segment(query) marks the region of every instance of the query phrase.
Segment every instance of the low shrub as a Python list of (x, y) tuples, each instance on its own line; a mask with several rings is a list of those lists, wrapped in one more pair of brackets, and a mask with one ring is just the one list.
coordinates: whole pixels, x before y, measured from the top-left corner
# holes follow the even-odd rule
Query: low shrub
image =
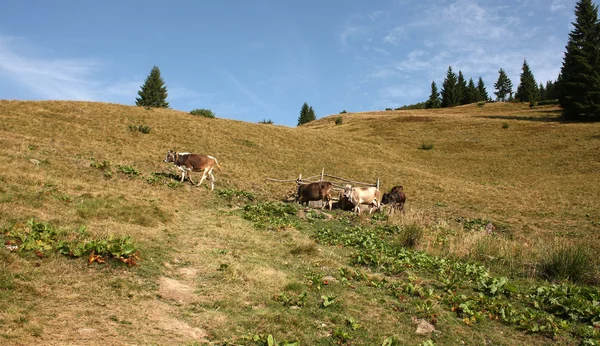
[(344, 110), (340, 112), (340, 114), (344, 114), (349, 113), (345, 110)]
[(135, 125), (129, 124), (128, 127), (130, 131), (134, 132), (138, 131), (144, 134), (146, 134), (150, 133), (151, 129), (151, 127), (147, 125)]
[(538, 271), (543, 277), (549, 280), (569, 280), (576, 283), (587, 282), (593, 279), (596, 270), (592, 256), (585, 248), (578, 246), (559, 245), (546, 252), (538, 265)]
[(336, 126), (337, 125), (341, 125), (343, 121), (342, 117), (340, 116), (338, 116), (335, 121)]
[(263, 121), (259, 121), (259, 124), (274, 124), (273, 120), (269, 119), (268, 120), (266, 119), (261, 120)]
[(502, 124), (502, 128), (504, 129), (508, 129), (509, 128), (509, 124), (505, 122), (505, 123)]
[(409, 248), (415, 248), (420, 242), (423, 236), (424, 232), (423, 228), (417, 224), (409, 224), (404, 226), (398, 236), (398, 240), (402, 246)]
[(419, 149), (424, 150), (429, 150), (433, 149), (434, 145), (431, 143), (427, 143), (423, 142), (420, 146)]
[(215, 118), (216, 116), (214, 112), (212, 110), (208, 109), (195, 109), (191, 111), (190, 110), (190, 114), (200, 116), (207, 118)]
[(482, 108), (483, 107), (485, 106), (486, 102), (487, 101), (479, 101), (478, 103), (477, 101), (477, 106)]

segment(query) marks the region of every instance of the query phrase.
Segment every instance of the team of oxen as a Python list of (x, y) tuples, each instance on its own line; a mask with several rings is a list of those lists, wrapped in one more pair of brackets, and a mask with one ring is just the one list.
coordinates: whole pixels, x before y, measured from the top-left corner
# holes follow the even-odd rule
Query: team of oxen
[[(370, 205), (369, 214), (376, 210), (381, 211), (383, 206), (389, 206), (391, 212), (396, 211), (403, 211), (406, 198), (402, 186), (396, 186), (382, 196), (380, 191), (375, 187), (354, 187), (348, 184), (343, 190), (338, 193), (338, 208), (346, 210), (353, 210), (359, 214), (361, 210), (360, 205)], [(169, 149), (163, 162), (168, 163), (172, 162), (182, 173), (181, 182), (185, 180), (186, 175), (192, 184), (200, 185), (207, 177), (210, 182), (212, 191), (214, 187), (215, 178), (212, 172), (215, 166), (221, 171), (221, 167), (216, 158), (212, 156), (189, 153), (179, 153)], [(322, 201), (322, 209), (327, 205), (331, 211), (333, 203), (331, 195), (334, 187), (333, 183), (327, 181), (323, 181), (308, 183), (303, 183), (297, 180), (298, 186), (296, 198), (296, 202), (307, 205), (311, 201)], [(191, 172), (202, 172), (202, 176), (200, 180), (197, 184), (191, 179)]]
[[(358, 213), (361, 211), (361, 205), (370, 205), (369, 214), (374, 210), (381, 211), (384, 205), (390, 207), (390, 212), (397, 211), (403, 211), (406, 197), (402, 186), (396, 186), (382, 196), (378, 188), (372, 186), (368, 187), (357, 187), (347, 184), (338, 194), (338, 208), (345, 210), (352, 210)], [(301, 204), (308, 204), (309, 201), (322, 201), (322, 209), (328, 206), (331, 211), (333, 203), (331, 195), (334, 187), (333, 183), (326, 181), (315, 182), (304, 184), (298, 180), (298, 187), (296, 201)]]

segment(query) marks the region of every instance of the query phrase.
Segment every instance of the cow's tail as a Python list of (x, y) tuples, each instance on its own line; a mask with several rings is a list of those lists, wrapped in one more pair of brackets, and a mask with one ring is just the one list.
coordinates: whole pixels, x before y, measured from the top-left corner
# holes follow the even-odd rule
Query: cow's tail
[(217, 167), (218, 168), (221, 173), (222, 171), (221, 167), (216, 158), (213, 158)]

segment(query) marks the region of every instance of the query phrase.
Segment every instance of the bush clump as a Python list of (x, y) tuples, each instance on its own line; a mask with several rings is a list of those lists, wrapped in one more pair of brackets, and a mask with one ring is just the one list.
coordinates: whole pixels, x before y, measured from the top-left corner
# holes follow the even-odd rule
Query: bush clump
[(336, 126), (337, 125), (341, 125), (343, 121), (342, 117), (340, 116), (338, 116), (335, 121)]
[(420, 146), (419, 149), (424, 150), (429, 150), (433, 149), (434, 145), (431, 143), (427, 143), (423, 142)]
[(190, 114), (200, 116), (207, 118), (215, 118), (216, 116), (214, 112), (212, 110), (208, 109), (195, 109), (191, 111), (190, 110)]
[(576, 283), (583, 283), (591, 281), (594, 277), (595, 273), (594, 262), (591, 254), (582, 247), (578, 246), (559, 245), (547, 252), (538, 265), (539, 273), (545, 278), (549, 280), (569, 280)]

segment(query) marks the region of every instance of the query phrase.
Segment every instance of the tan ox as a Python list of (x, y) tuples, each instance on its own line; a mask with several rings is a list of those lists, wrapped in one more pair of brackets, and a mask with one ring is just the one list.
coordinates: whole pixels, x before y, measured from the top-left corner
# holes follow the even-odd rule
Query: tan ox
[(360, 214), (360, 204), (367, 204), (371, 205), (371, 210), (370, 208), (369, 214), (371, 214), (374, 208), (380, 211), (381, 205), (381, 194), (379, 190), (375, 187), (353, 187), (350, 185), (346, 185), (344, 191), (344, 195), (354, 206), (354, 211)]
[(183, 182), (187, 174), (188, 178), (193, 185), (194, 183), (191, 177), (191, 172), (202, 172), (202, 176), (197, 185), (198, 187), (207, 178), (209, 179), (211, 186), (211, 192), (214, 188), (215, 179), (212, 171), (215, 166), (220, 170), (222, 170), (216, 158), (208, 155), (203, 155), (188, 153), (179, 153), (174, 151), (168, 150), (166, 157), (163, 161), (166, 163), (173, 162), (182, 172), (181, 182)]

